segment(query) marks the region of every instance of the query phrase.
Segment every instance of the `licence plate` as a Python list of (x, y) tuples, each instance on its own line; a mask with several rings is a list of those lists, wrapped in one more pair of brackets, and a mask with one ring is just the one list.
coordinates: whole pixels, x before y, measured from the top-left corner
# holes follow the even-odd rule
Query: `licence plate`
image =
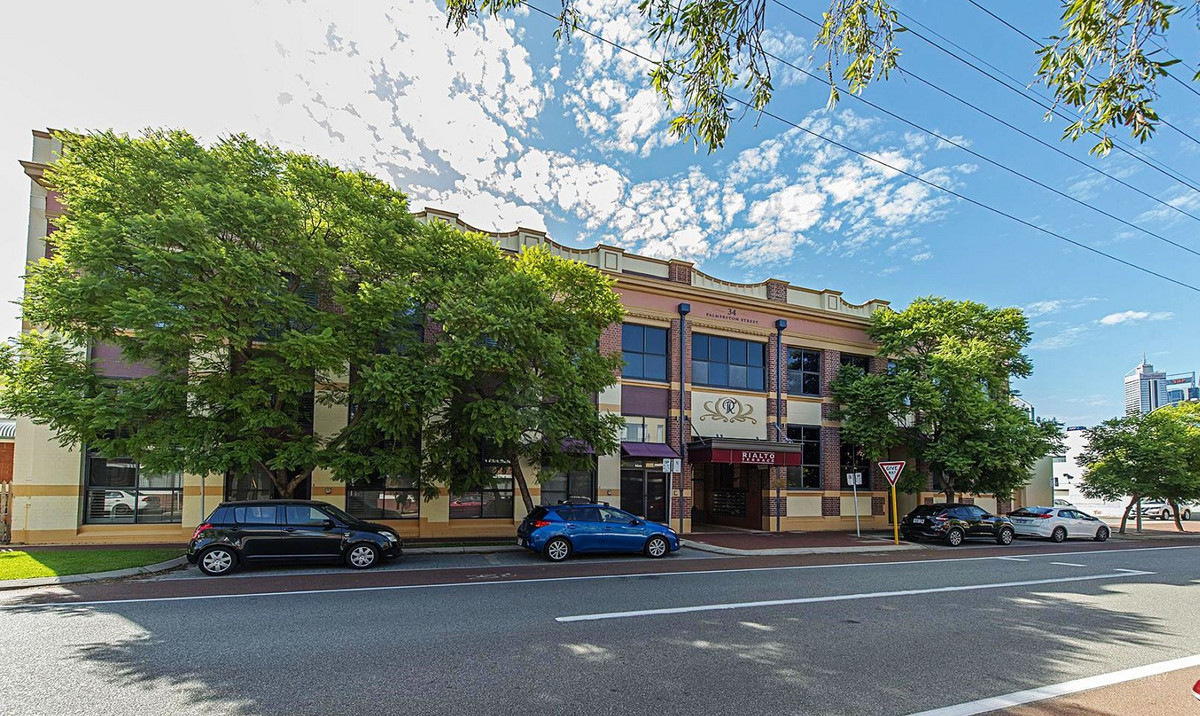
[(1017, 524), (1028, 524), (1032, 523), (1032, 519), (1016, 519), (1013, 521)]
[(520, 546), (524, 547), (526, 542), (525, 539), (517, 537), (517, 542), (518, 546)]
[(920, 517), (914, 517), (911, 521), (915, 524), (922, 524), (925, 522), (924, 518)]

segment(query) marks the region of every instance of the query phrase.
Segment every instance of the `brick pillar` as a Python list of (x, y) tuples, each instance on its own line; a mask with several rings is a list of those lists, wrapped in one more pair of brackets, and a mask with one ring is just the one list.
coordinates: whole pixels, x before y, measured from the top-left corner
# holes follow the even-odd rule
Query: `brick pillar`
[(787, 303), (787, 295), (788, 283), (774, 279), (768, 279), (766, 286), (767, 300), (784, 303)]
[(869, 368), (869, 372), (873, 374), (882, 374), (887, 372), (888, 364), (888, 360), (886, 357), (872, 356), (870, 360)]
[[(776, 441), (782, 440), (786, 436), (787, 408), (786, 354), (783, 361), (779, 361), (777, 348), (778, 336), (774, 334), (769, 337), (767, 344), (766, 377), (767, 399), (767, 416), (766, 439)], [(780, 417), (779, 422), (783, 430), (783, 435), (775, 429), (777, 413)], [(776, 391), (777, 379), (781, 390), (778, 405), (776, 398)]]
[[(667, 444), (678, 450), (685, 444), (691, 440), (691, 429), (688, 420), (691, 408), (691, 392), (686, 389), (690, 374), (691, 326), (689, 321), (683, 335), (683, 373), (680, 369), (681, 320), (677, 317), (672, 319), (668, 334), (668, 380), (670, 385), (668, 395)], [(672, 475), (670, 497), (672, 525), (678, 528), (680, 503), (675, 491), (683, 489), (683, 516), (690, 526), (693, 502), (692, 483), (694, 468), (690, 460), (685, 458), (683, 474)], [(679, 416), (681, 390), (684, 398), (684, 415)], [(690, 263), (688, 267), (688, 282), (690, 282)]]
[(997, 499), (996, 514), (1003, 515), (1013, 510), (1013, 501), (1011, 497), (1006, 499)]
[(692, 283), (692, 275), (693, 263), (676, 259), (669, 261), (668, 272), (668, 280), (689, 285)]
[(826, 349), (821, 351), (821, 397), (831, 397), (830, 385), (836, 377), (841, 366), (840, 361), (842, 352), (834, 350)]
[[(821, 441), (822, 489), (827, 492), (841, 492), (840, 431), (835, 427), (822, 426), (820, 429)], [(822, 516), (840, 516), (840, 497), (822, 497)]]
[[(608, 356), (622, 353), (622, 323), (615, 323), (605, 328), (600, 337), (600, 350), (603, 355)], [(622, 368), (618, 367), (615, 375), (620, 376)]]

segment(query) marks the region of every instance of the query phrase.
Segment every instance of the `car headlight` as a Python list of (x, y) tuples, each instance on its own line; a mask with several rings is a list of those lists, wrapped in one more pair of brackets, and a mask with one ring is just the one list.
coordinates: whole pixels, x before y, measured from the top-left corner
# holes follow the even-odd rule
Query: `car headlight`
[(388, 542), (394, 542), (392, 543), (398, 542), (398, 537), (390, 532), (380, 532), (379, 534), (385, 538)]

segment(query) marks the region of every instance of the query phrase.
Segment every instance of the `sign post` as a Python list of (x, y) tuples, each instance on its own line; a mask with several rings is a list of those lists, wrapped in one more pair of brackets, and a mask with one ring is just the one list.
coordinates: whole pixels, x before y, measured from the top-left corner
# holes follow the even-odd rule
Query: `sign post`
[(856, 473), (847, 473), (846, 477), (853, 490), (855, 508), (856, 528), (856, 536), (861, 538), (861, 534), (859, 512), (859, 507), (857, 495), (857, 487), (862, 483), (862, 475), (860, 471)]
[(889, 461), (878, 463), (890, 484), (894, 533), (894, 543), (899, 545), (898, 515), (898, 511), (896, 491), (896, 483), (905, 465), (905, 461)]

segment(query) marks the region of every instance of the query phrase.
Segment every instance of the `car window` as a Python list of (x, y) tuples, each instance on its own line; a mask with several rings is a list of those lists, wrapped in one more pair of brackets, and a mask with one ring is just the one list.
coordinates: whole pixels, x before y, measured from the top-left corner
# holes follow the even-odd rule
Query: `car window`
[(263, 525), (272, 525), (277, 523), (277, 508), (273, 505), (252, 505), (234, 508), (234, 521), (240, 524)]
[(1091, 515), (1081, 512), (1076, 511), (1077, 518), (1087, 521), (1098, 522), (1099, 520), (1095, 517)]
[(599, 508), (593, 507), (576, 507), (573, 511), (573, 520), (579, 522), (600, 522), (601, 518)]
[(981, 518), (989, 516), (988, 512), (980, 507), (972, 505), (967, 508), (972, 516), (977, 518)]
[(634, 519), (632, 515), (613, 508), (599, 508), (602, 520), (607, 523), (613, 523), (628, 524)]
[(331, 519), (322, 511), (314, 507), (306, 505), (287, 505), (285, 508), (286, 520), (287, 524), (293, 526), (318, 526), (323, 525), (326, 520)]
[(1023, 507), (1010, 514), (1017, 516), (1027, 517), (1043, 515), (1054, 511), (1050, 508), (1040, 507)]
[(947, 512), (950, 516), (959, 519), (969, 519), (970, 514), (966, 507), (954, 507), (948, 509)]

